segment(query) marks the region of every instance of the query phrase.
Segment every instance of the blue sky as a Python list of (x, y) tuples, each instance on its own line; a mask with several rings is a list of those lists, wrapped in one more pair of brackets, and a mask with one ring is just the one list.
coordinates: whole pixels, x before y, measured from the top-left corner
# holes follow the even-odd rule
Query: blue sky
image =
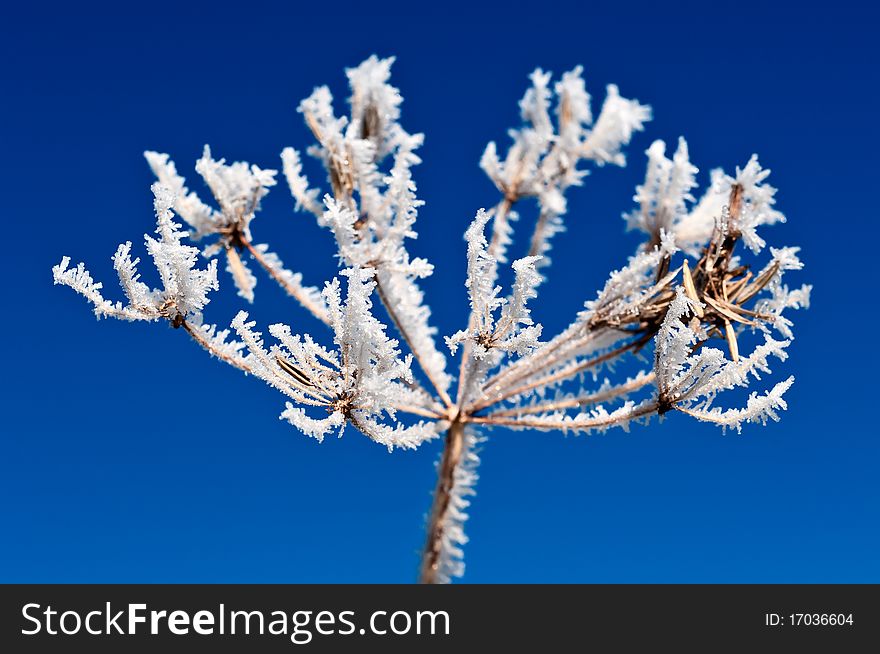
[[(644, 429), (586, 437), (498, 431), (490, 435), (468, 532), (467, 582), (880, 582), (880, 488), (875, 420), (877, 355), (873, 332), (874, 237), (877, 134), (876, 10), (844, 2), (787, 9), (753, 3), (633, 3), (512, 6), (502, 12), (472, 3), (419, 14), (391, 4), (362, 15), (343, 6), (318, 16), (289, 3), (214, 4), (173, 7), (158, 3), (7, 8), (0, 32), (4, 102), (0, 104), (6, 293), (0, 458), (0, 582), (407, 582), (415, 579), (439, 444), (392, 455), (353, 432), (319, 445), (276, 419), (284, 404), (273, 391), (209, 359), (167, 326), (96, 322), (82, 299), (51, 284), (50, 267), (66, 254), (83, 261), (114, 292), (110, 255), (121, 240), (140, 242), (153, 223), (145, 148), (169, 152), (187, 175), (205, 142), (219, 155), (277, 168), (282, 146), (306, 147), (310, 139), (294, 107), (316, 85), (328, 83), (339, 101), (346, 96), (343, 70), (373, 53), (398, 56), (393, 78), (404, 94), (403, 125), (427, 136), (416, 178), (424, 201), (413, 251), (434, 261), (437, 273), (425, 285), (441, 335), (458, 331), (466, 317), (463, 232), (477, 208), (494, 204), (497, 196), (476, 165), (484, 145), (518, 122), (516, 103), (534, 66), (560, 72), (583, 63), (589, 91), (599, 100), (607, 82), (654, 108), (654, 120), (629, 148), (629, 167), (599, 169), (571, 197), (568, 234), (554, 248), (554, 263), (534, 313), (551, 334), (560, 328), (638, 244), (620, 220), (643, 173), (644, 151), (653, 139), (686, 136), (703, 185), (712, 167), (731, 169), (758, 151), (790, 222), (764, 231), (770, 245), (800, 245), (807, 268), (796, 280), (814, 283), (813, 308), (795, 315), (797, 339), (776, 375), (797, 376), (782, 423), (728, 435), (678, 414)], [(335, 273), (330, 240), (307, 216), (292, 213), (292, 202), (280, 188), (267, 198), (253, 230), (316, 285)], [(262, 277), (253, 314), (263, 324), (283, 319), (308, 332), (315, 326)], [(224, 276), (225, 289), (207, 311), (210, 320), (227, 323), (239, 307)]]

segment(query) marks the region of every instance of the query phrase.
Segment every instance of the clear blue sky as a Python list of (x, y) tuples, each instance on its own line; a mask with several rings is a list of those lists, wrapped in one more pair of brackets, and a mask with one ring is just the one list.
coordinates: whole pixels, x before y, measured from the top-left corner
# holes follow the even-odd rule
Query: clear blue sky
[[(797, 340), (776, 374), (797, 376), (782, 423), (730, 435), (677, 414), (646, 429), (583, 437), (497, 431), (488, 440), (469, 532), (467, 581), (588, 582), (880, 582), (880, 491), (876, 418), (875, 284), (877, 151), (876, 10), (846, 2), (768, 8), (761, 3), (577, 3), (568, 8), (550, 1), (496, 10), (454, 4), (422, 16), (391, 5), (357, 16), (338, 4), (321, 17), (284, 2), (170, 6), (159, 3), (69, 4), (6, 7), (0, 30), (2, 188), (5, 231), (2, 408), (0, 456), (0, 581), (265, 582), (413, 581), (440, 444), (392, 455), (353, 432), (319, 445), (276, 419), (284, 404), (273, 391), (210, 359), (167, 326), (96, 322), (83, 300), (51, 284), (50, 268), (64, 253), (84, 262), (115, 293), (110, 257), (121, 240), (139, 241), (153, 225), (145, 148), (170, 152), (187, 175), (206, 141), (221, 156), (277, 167), (282, 146), (306, 147), (309, 136), (293, 108), (315, 85), (328, 83), (340, 101), (345, 95), (343, 69), (373, 53), (398, 56), (393, 78), (404, 94), (403, 124), (428, 136), (416, 177), (424, 206), (414, 252), (432, 257), (438, 272), (425, 284), (441, 334), (453, 334), (465, 321), (463, 231), (477, 209), (497, 200), (476, 164), (488, 139), (505, 140), (530, 71), (538, 65), (558, 73), (583, 63), (588, 89), (599, 99), (607, 82), (654, 107), (655, 119), (630, 147), (628, 168), (600, 170), (572, 195), (568, 235), (558, 243), (536, 315), (553, 334), (637, 245), (620, 219), (643, 172), (644, 150), (654, 138), (686, 137), (702, 183), (715, 165), (731, 169), (756, 151), (769, 169), (789, 224), (764, 231), (770, 245), (801, 245), (807, 269), (797, 280), (814, 283), (813, 308), (795, 315)], [(315, 284), (334, 273), (330, 241), (280, 188), (269, 196), (252, 229)], [(264, 324), (282, 319), (309, 331), (314, 326), (262, 277), (254, 316)], [(208, 309), (208, 319), (226, 324), (239, 306), (224, 275), (225, 291)]]

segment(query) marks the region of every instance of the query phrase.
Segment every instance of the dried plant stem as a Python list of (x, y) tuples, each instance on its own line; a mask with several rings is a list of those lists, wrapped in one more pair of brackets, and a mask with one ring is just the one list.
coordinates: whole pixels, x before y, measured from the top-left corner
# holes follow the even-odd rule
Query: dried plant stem
[[(406, 344), (410, 352), (429, 381), (437, 395), (447, 409), (451, 409), (453, 405), (451, 398), (425, 364), (411, 337), (404, 327), (393, 305), (389, 300), (378, 275), (375, 276), (376, 291), (389, 317)], [(331, 162), (328, 168), (333, 188), (334, 197), (352, 207), (357, 206), (352, 195), (353, 189), (352, 185), (342, 182), (347, 178), (345, 170), (340, 169), (336, 162)], [(324, 147), (330, 149), (324, 138), (317, 120), (311, 113), (305, 112), (304, 116), (307, 124), (318, 142)], [(416, 382), (413, 387), (421, 388)]]
[[(214, 356), (226, 363), (238, 369), (250, 374), (254, 374), (254, 371), (241, 360), (227, 355), (214, 348), (209, 341), (204, 338), (199, 329), (184, 321), (181, 326), (199, 346)], [(442, 419), (445, 417), (437, 412), (426, 408), (409, 405), (396, 404), (392, 407), (397, 411), (428, 418), (436, 420)]]
[(678, 411), (685, 414), (698, 419), (702, 421), (715, 423), (716, 424), (724, 424), (723, 422), (709, 412), (697, 413), (683, 406), (676, 405), (673, 408)]
[(488, 248), (489, 255), (497, 258), (505, 230), (509, 223), (510, 212), (514, 204), (518, 199), (515, 193), (507, 194), (495, 208), (493, 218), (493, 223), (492, 236)]
[(199, 346), (222, 361), (234, 367), (247, 373), (252, 374), (253, 372), (243, 361), (227, 355), (219, 351), (205, 338), (197, 327), (192, 326), (189, 322), (183, 321), (180, 326), (184, 329)]
[[(299, 152), (287, 147), (282, 153), (283, 173), (297, 204), (333, 234), (342, 271), (319, 296), (264, 245), (252, 245), (250, 225), (279, 171), (213, 157), (208, 145), (195, 166), (216, 201), (213, 208), (188, 189), (167, 153), (144, 153), (159, 182), (152, 186), (158, 234), (145, 240), (163, 284), (155, 289), (141, 281), (130, 241), (119, 245), (112, 261), (128, 303), (107, 299), (82, 262), (71, 268), (69, 256), (53, 267), (53, 281), (84, 295), (98, 317), (165, 323), (184, 330), (199, 347), (228, 364), (258, 378), (289, 399), (281, 418), (317, 441), (348, 426), (390, 449), (412, 449), (445, 433), (420, 568), (422, 583), (443, 583), (463, 574), (464, 525), (478, 476), (480, 433), (496, 427), (549, 432), (587, 433), (644, 422), (673, 410), (738, 431), (743, 423), (776, 420), (793, 377), (775, 385), (764, 394), (751, 393), (745, 407), (726, 409), (715, 403), (720, 393), (749, 383), (749, 373), (770, 372), (768, 358), (784, 359), (793, 334), (782, 310), (807, 306), (811, 286), (791, 289), (781, 283), (783, 272), (803, 267), (795, 248), (771, 249), (772, 259), (758, 273), (735, 251), (740, 241), (757, 255), (765, 245), (756, 227), (786, 220), (774, 207), (776, 189), (762, 183), (768, 174), (754, 155), (734, 176), (713, 173), (711, 186), (699, 201), (693, 194), (698, 169), (691, 164), (683, 137), (671, 159), (662, 140), (650, 145), (644, 183), (636, 187), (637, 210), (626, 213), (628, 227), (641, 229), (648, 238), (563, 330), (545, 342), (529, 303), (543, 282), (552, 238), (564, 230), (568, 188), (579, 185), (589, 171), (577, 166), (585, 158), (597, 166), (626, 163), (623, 149), (650, 118), (650, 107), (622, 97), (612, 85), (595, 120), (579, 66), (551, 85), (551, 75), (537, 68), (520, 106), (524, 126), (510, 131), (513, 142), (504, 155), (491, 142), (479, 162), (498, 192), (489, 211), (480, 209), (467, 231), (468, 326), (445, 340), (452, 353), (462, 354), (457, 381), (447, 368), (418, 280), (431, 273), (429, 263), (406, 250), (421, 204), (412, 173), (424, 135), (409, 133), (399, 124), (401, 93), (388, 82), (393, 59), (372, 57), (346, 72), (352, 90), (350, 115), (337, 117), (329, 87), (319, 87), (298, 106), (318, 145), (307, 150), (326, 167), (328, 195), (310, 185)], [(329, 348), (282, 323), (268, 327), (277, 342), (268, 346), (246, 311), (239, 311), (228, 330), (201, 321), (211, 292), (218, 290), (217, 259), (200, 268), (197, 247), (182, 242), (186, 235), (174, 214), (187, 223), (193, 238), (214, 237), (204, 256), (224, 258), (241, 297), (253, 303), (255, 278), (247, 264), (245, 250), (291, 298), (331, 329), (333, 345)], [(598, 371), (613, 373), (612, 362), (639, 352), (653, 339), (653, 366), (636, 377), (598, 383)], [(536, 220), (522, 233), (528, 253), (499, 276), (516, 248), (513, 225), (521, 202), (537, 202)], [(742, 357), (737, 337), (744, 327), (777, 330), (786, 340), (770, 338)], [(702, 347), (711, 339), (725, 339), (731, 356)], [(497, 281), (513, 273), (514, 281), (506, 298)], [(730, 187), (727, 205), (717, 194)]]
[(451, 399), (447, 393), (430, 372), (430, 368), (424, 364), (418, 350), (414, 345), (409, 335), (403, 326), (392, 304), (389, 300), (380, 281), (379, 276), (376, 274), (375, 279), (377, 293), (391, 320), (399, 333), (404, 340), (409, 350), (445, 406), (448, 409), (453, 406)]
[[(502, 226), (507, 224), (508, 215), (517, 199), (514, 194), (509, 193), (494, 207), (493, 231), (488, 251), (493, 256), (497, 256), (497, 251), (501, 245), (501, 234)], [(456, 404), (460, 409), (464, 400), (463, 393), (466, 386), (466, 381), (467, 362), (471, 359), (472, 343), (468, 340), (464, 345), (461, 360), (458, 379)], [(478, 313), (477, 308), (472, 306), (469, 319), (469, 331), (474, 328)]]
[(253, 257), (265, 270), (289, 295), (295, 299), (316, 318), (325, 324), (329, 324), (329, 317), (323, 307), (316, 304), (299, 288), (294, 287), (281, 277), (273, 267), (269, 265), (262, 253), (247, 240), (241, 237), (242, 244), (246, 247)]
[(547, 241), (545, 234), (550, 218), (550, 214), (545, 211), (541, 211), (536, 222), (534, 230), (531, 237), (528, 256), (538, 256), (542, 254), (542, 247)]
[(656, 413), (659, 407), (657, 402), (650, 402), (646, 404), (634, 406), (628, 413), (616, 415), (605, 415), (593, 419), (567, 422), (562, 420), (545, 418), (485, 417), (471, 417), (468, 421), (477, 424), (546, 430), (579, 431), (602, 429), (625, 423), (635, 419)]
[(499, 418), (551, 412), (599, 403), (625, 395), (654, 382), (655, 374), (652, 372), (644, 376), (623, 384), (593, 393), (563, 400), (503, 410), (488, 414), (485, 418)]
[(432, 419), (435, 420), (440, 420), (445, 419), (443, 415), (435, 411), (426, 408), (409, 405), (396, 404), (392, 407), (398, 411)]
[(455, 479), (455, 471), (461, 460), (464, 447), (465, 425), (462, 421), (457, 420), (452, 422), (446, 434), (444, 448), (438, 470), (438, 479), (427, 529), (427, 537), (422, 559), (419, 583), (433, 584), (438, 582), (447, 519), (450, 507)]
[(249, 286), (247, 270), (241, 260), (238, 250), (232, 246), (226, 246), (225, 251), (230, 271), (234, 278), (237, 288), (246, 288)]
[(581, 336), (561, 334), (549, 342), (542, 354), (540, 362), (536, 363), (529, 357), (524, 357), (517, 360), (486, 381), (483, 386), (484, 391), (494, 387), (508, 387), (514, 383), (551, 367), (556, 363), (569, 358), (572, 349), (583, 347), (599, 335), (599, 331), (588, 331)]
[(554, 373), (512, 389), (507, 390), (495, 396), (485, 398), (469, 407), (469, 412), (472, 413), (481, 410), (510, 398), (544, 386), (562, 381), (603, 363), (615, 358), (628, 351), (637, 348), (646, 342), (646, 338), (641, 338), (591, 359), (571, 364)]

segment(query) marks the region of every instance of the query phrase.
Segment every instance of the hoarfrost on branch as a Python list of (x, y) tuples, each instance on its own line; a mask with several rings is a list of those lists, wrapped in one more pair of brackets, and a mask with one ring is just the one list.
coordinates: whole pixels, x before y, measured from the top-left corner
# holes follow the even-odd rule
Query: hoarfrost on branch
[[(190, 189), (167, 153), (144, 153), (154, 175), (155, 236), (145, 235), (145, 248), (157, 271), (158, 287), (143, 282), (130, 241), (120, 245), (112, 259), (125, 300), (110, 300), (82, 263), (72, 267), (67, 256), (53, 270), (54, 281), (84, 295), (97, 317), (169, 322), (215, 357), (261, 380), (285, 397), (281, 418), (317, 441), (350, 425), (387, 449), (410, 449), (437, 438), (445, 440), (420, 574), (424, 582), (442, 582), (463, 574), (464, 522), (477, 477), (478, 447), (490, 427), (582, 433), (628, 427), (674, 411), (739, 432), (746, 423), (778, 421), (792, 377), (751, 393), (744, 405), (723, 404), (731, 389), (752, 387), (771, 371), (772, 361), (784, 361), (794, 333), (790, 312), (809, 305), (810, 286), (788, 287), (784, 274), (802, 269), (797, 247), (765, 248), (764, 227), (786, 221), (756, 155), (730, 175), (716, 168), (701, 196), (686, 140), (680, 138), (670, 158), (662, 140), (649, 145), (644, 181), (636, 189), (633, 208), (624, 213), (627, 228), (644, 233), (644, 240), (560, 333), (546, 337), (532, 313), (539, 286), (546, 281), (553, 237), (565, 229), (568, 192), (583, 184), (591, 166), (626, 165), (624, 149), (651, 117), (651, 109), (609, 85), (595, 120), (580, 66), (558, 78), (538, 68), (519, 105), (523, 125), (509, 132), (511, 142), (504, 153), (491, 141), (479, 163), (500, 194), (496, 205), (478, 212), (466, 231), (467, 269), (463, 279), (472, 308), (460, 331), (440, 342), (419, 282), (433, 273), (432, 263), (408, 252), (421, 205), (413, 175), (424, 136), (407, 132), (400, 124), (402, 96), (390, 82), (392, 60), (373, 57), (346, 71), (351, 91), (348, 114), (337, 116), (329, 87), (318, 87), (297, 108), (315, 140), (305, 151), (324, 167), (323, 189), (306, 178), (301, 152), (287, 146), (281, 152), (281, 167), (296, 210), (311, 214), (335, 241), (341, 272), (320, 289), (308, 285), (266, 245), (253, 241), (252, 226), (264, 197), (276, 184), (276, 170), (215, 158), (208, 145), (195, 165), (212, 205)], [(271, 344), (242, 310), (226, 330), (204, 321), (203, 313), (218, 283), (217, 258), (222, 257), (240, 298), (253, 303), (260, 270), (328, 328), (313, 337), (283, 323), (268, 325)], [(498, 283), (499, 267), (508, 265), (518, 204), (531, 200), (538, 208), (525, 253), (511, 263), (514, 284), (505, 292)], [(614, 363), (651, 349), (653, 364), (622, 380), (615, 374)], [(200, 253), (186, 238), (205, 244)]]

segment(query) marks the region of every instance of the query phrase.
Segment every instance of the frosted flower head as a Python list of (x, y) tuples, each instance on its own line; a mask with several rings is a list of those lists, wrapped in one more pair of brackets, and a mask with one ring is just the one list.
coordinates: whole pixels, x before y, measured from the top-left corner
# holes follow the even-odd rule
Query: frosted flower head
[(141, 281), (138, 269), (139, 259), (131, 259), (131, 242), (120, 244), (113, 258), (113, 263), (128, 303), (114, 302), (104, 299), (101, 293), (103, 285), (95, 282), (82, 263), (73, 269), (68, 269), (70, 258), (64, 257), (59, 265), (53, 268), (54, 283), (68, 286), (82, 295), (93, 304), (95, 314), (99, 317), (113, 317), (129, 321), (166, 319), (176, 328), (189, 321), (199, 325), (202, 311), (209, 301), (209, 292), (218, 289), (216, 261), (210, 261), (204, 270), (197, 267), (198, 249), (181, 243), (185, 233), (173, 219), (172, 207), (177, 199), (169, 187), (156, 183), (152, 187), (157, 224), (155, 236), (145, 235), (146, 248), (152, 259), (161, 281), (161, 287), (152, 289)]
[(260, 207), (260, 201), (276, 183), (275, 176), (278, 172), (242, 162), (227, 164), (224, 159), (214, 160), (207, 144), (195, 167), (210, 190), (218, 207), (213, 208), (203, 202), (195, 192), (190, 191), (167, 154), (149, 151), (144, 155), (158, 180), (174, 194), (173, 208), (192, 228), (191, 236), (196, 239), (215, 236), (215, 240), (204, 248), (203, 255), (210, 257), (222, 252), (226, 255), (227, 269), (231, 274), (240, 296), (253, 302), (256, 279), (238, 253), (251, 242), (250, 224)]
[(377, 157), (382, 158), (391, 151), (395, 144), (396, 130), (396, 122), (400, 115), (400, 106), (402, 99), (399, 90), (388, 83), (395, 57), (380, 59), (373, 55), (355, 67), (346, 70), (352, 93), (350, 98), (351, 116), (349, 127), (352, 137), (371, 141)]
[[(327, 176), (314, 185), (306, 178), (300, 152), (288, 146), (281, 153), (284, 174), (297, 210), (309, 211), (334, 239), (341, 272), (319, 291), (304, 284), (266, 244), (252, 243), (252, 222), (277, 173), (254, 165), (215, 159), (208, 147), (195, 166), (214, 198), (205, 203), (189, 188), (166, 153), (144, 153), (159, 182), (153, 187), (157, 229), (144, 240), (161, 282), (154, 288), (143, 282), (129, 243), (120, 244), (112, 260), (127, 301), (109, 301), (82, 263), (72, 269), (66, 256), (53, 270), (53, 279), (85, 296), (99, 317), (170, 322), (210, 354), (271, 386), (285, 397), (281, 419), (318, 441), (351, 427), (389, 449), (412, 449), (446, 432), (422, 570), (424, 581), (446, 581), (462, 572), (463, 523), (476, 476), (478, 429), (502, 428), (591, 434), (647, 421), (674, 411), (727, 428), (779, 418), (792, 377), (761, 392), (751, 388), (785, 358), (794, 333), (789, 311), (808, 306), (811, 286), (789, 287), (784, 276), (803, 267), (796, 247), (765, 248), (763, 227), (784, 221), (765, 171), (754, 156), (732, 176), (713, 169), (706, 193), (696, 199), (696, 170), (683, 137), (672, 152), (659, 140), (647, 149), (647, 170), (625, 220), (646, 237), (566, 327), (546, 341), (533, 304), (547, 271), (552, 238), (564, 230), (571, 190), (587, 181), (588, 165), (626, 164), (625, 148), (651, 117), (651, 108), (624, 96), (611, 84), (595, 117), (580, 66), (557, 77), (536, 68), (519, 105), (522, 125), (510, 131), (511, 144), (503, 151), (490, 142), (479, 164), (500, 192), (493, 209), (479, 211), (465, 233), (467, 268), (464, 280), (471, 311), (446, 343), (460, 361), (451, 366), (440, 350), (420, 280), (432, 274), (432, 264), (409, 251), (420, 206), (414, 173), (424, 136), (407, 132), (400, 124), (401, 93), (389, 82), (393, 59), (373, 56), (346, 71), (351, 92), (349, 115), (336, 116), (329, 88), (319, 86), (298, 106), (315, 143), (303, 151), (319, 159)], [(222, 255), (242, 299), (253, 301), (256, 278), (243, 257), (255, 263), (328, 330), (314, 338), (279, 322), (268, 327), (268, 343), (243, 310), (231, 322), (236, 336), (203, 321), (202, 313), (217, 285), (217, 255)], [(530, 234), (514, 237), (522, 201), (536, 203)], [(201, 254), (211, 259), (203, 269), (175, 214), (189, 226), (191, 238), (209, 240)], [(631, 355), (645, 364), (635, 375), (620, 379), (614, 364)], [(720, 406), (732, 389), (748, 387), (752, 394), (739, 406)], [(511, 261), (513, 282), (508, 289), (499, 284), (499, 269)]]

